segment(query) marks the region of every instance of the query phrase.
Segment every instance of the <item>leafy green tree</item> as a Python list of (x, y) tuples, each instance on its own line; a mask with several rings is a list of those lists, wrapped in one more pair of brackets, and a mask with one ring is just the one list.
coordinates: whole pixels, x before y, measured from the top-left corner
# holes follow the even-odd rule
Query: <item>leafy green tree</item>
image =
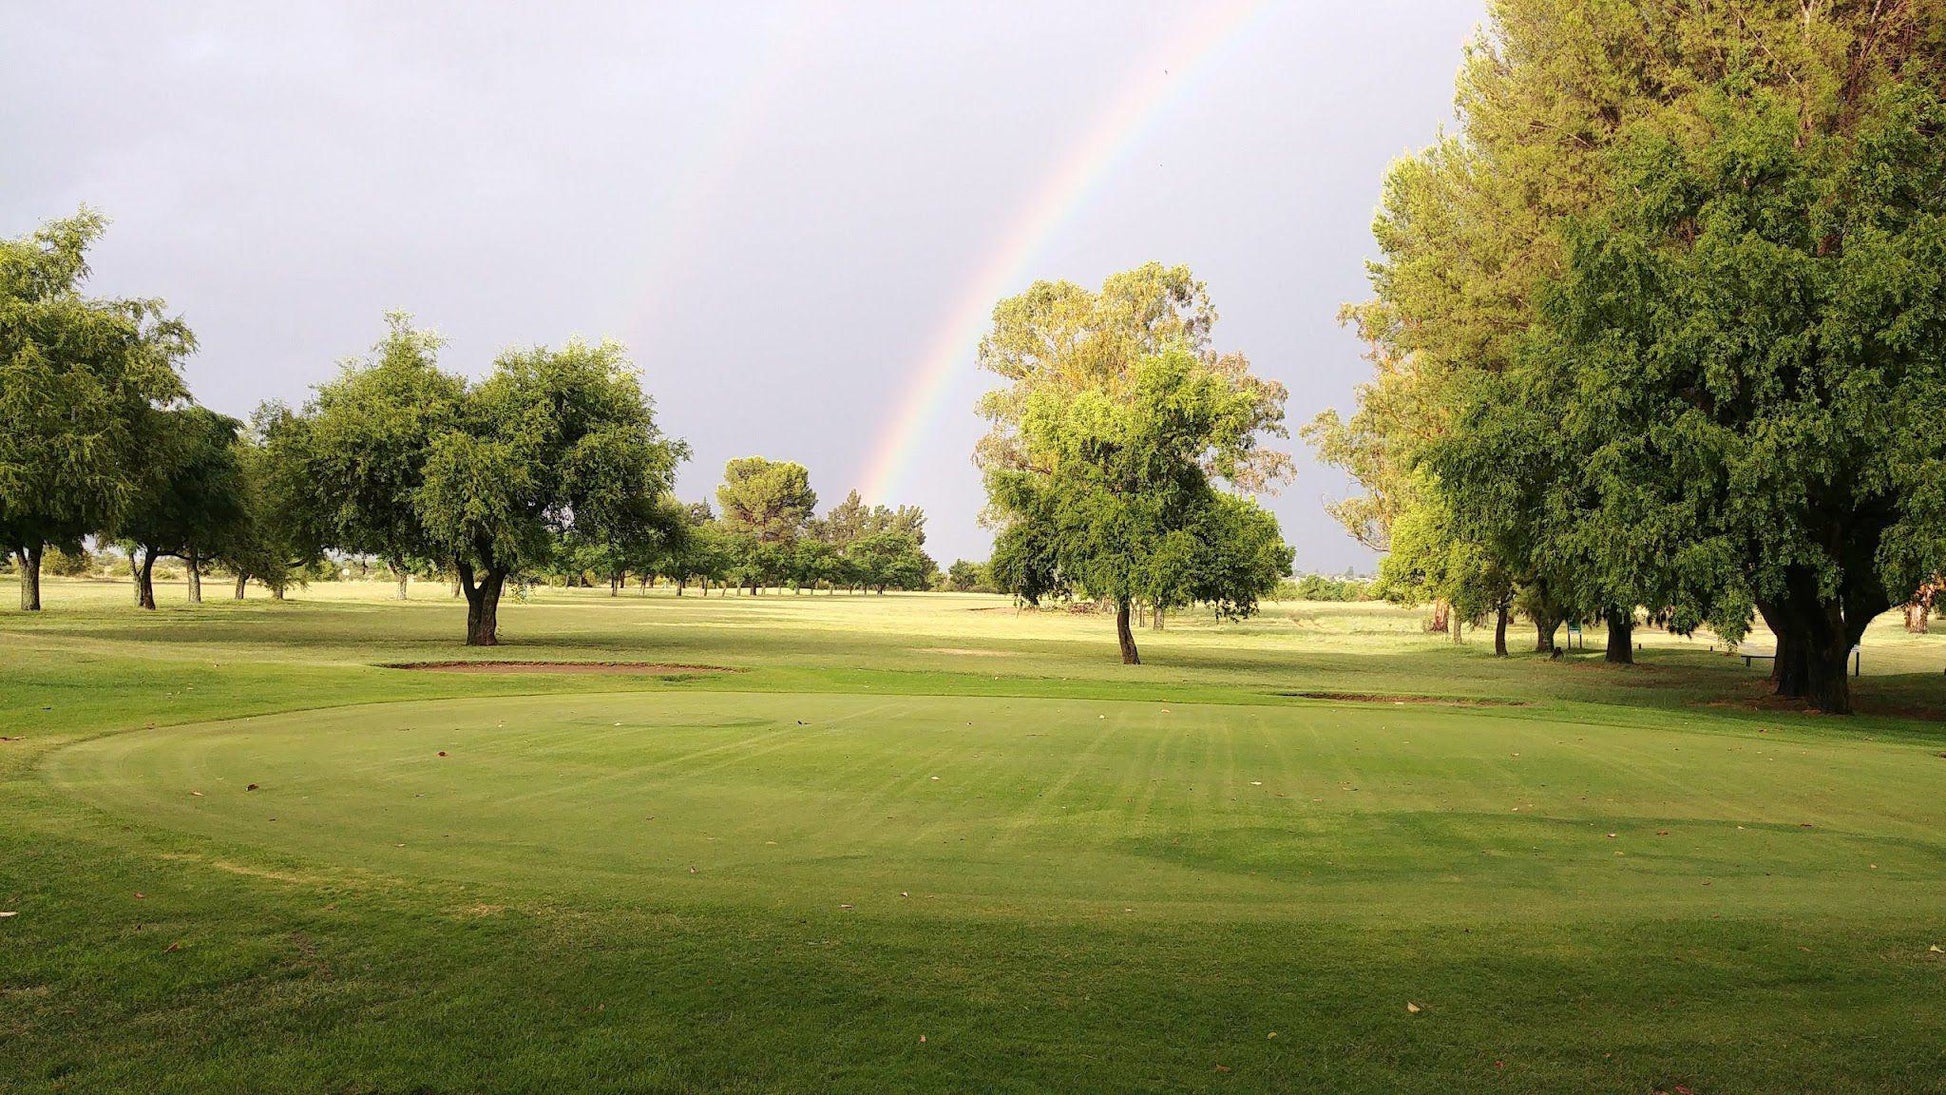
[(977, 409), (992, 425), (974, 455), (982, 469), (1024, 469), (1033, 465), (1022, 431), (1028, 406), (1038, 394), (1056, 398), (1097, 390), (1122, 398), (1142, 360), (1168, 349), (1189, 353), (1245, 400), (1252, 419), (1242, 449), (1220, 454), (1225, 466), (1208, 469), (1245, 490), (1270, 490), (1290, 478), (1293, 469), (1287, 453), (1258, 444), (1258, 437), (1284, 437), (1284, 386), (1253, 375), (1242, 353), (1217, 354), (1211, 341), (1217, 315), (1204, 286), (1187, 267), (1151, 263), (1108, 277), (1098, 293), (1068, 282), (1038, 282), (1018, 296), (1001, 301), (995, 308), (992, 329), (979, 345), (978, 364), (1007, 383), (981, 397)]
[(142, 609), (155, 610), (153, 576), (157, 560), (166, 557), (180, 558), (186, 564), (191, 602), (200, 601), (200, 570), (245, 520), (245, 488), (238, 444), (239, 421), (194, 405), (147, 412), (145, 424), (138, 429), (148, 461), (137, 474), (137, 489), (113, 527), (114, 535), (134, 545), (137, 570), (137, 602)]
[(101, 215), (85, 209), (72, 218), (51, 222), (24, 239), (0, 240), (0, 548), (17, 556), (23, 610), (41, 609), (39, 573), (44, 550), (50, 544), (77, 551), (85, 537), (118, 521), (137, 492), (127, 469), (143, 466), (153, 455), (144, 451), (140, 427), (149, 411), (187, 397), (178, 367), (195, 343), (182, 321), (166, 316), (159, 300), (91, 300), (80, 289), (89, 272), (86, 255), (106, 227)]
[(804, 534), (817, 506), (817, 495), (810, 487), (808, 470), (801, 464), (752, 456), (728, 461), (717, 495), (723, 528), (735, 547), (738, 578), (753, 594), (788, 575), (796, 542)]
[(453, 560), (468, 604), (467, 645), (497, 645), (497, 606), (509, 578), (545, 564), (560, 537), (610, 546), (657, 534), (658, 501), (668, 493), (677, 463), (688, 455), (686, 445), (664, 437), (655, 422), (651, 403), (619, 344), (572, 341), (560, 350), (538, 348), (502, 354), (489, 378), (465, 390), (451, 428), (433, 437), (413, 503), (429, 544)]
[(301, 421), (279, 402), (260, 406), (237, 448), (242, 506), (241, 517), (216, 544), (212, 558), (230, 571), (235, 580), (234, 599), (243, 600), (250, 580), (259, 581), (278, 599), (314, 564), (322, 560), (325, 531), (311, 502), (313, 485), (307, 478), (307, 467), (297, 446), (302, 435)]
[(417, 508), (434, 439), (457, 429), (465, 382), (440, 371), (436, 358), (444, 340), (432, 331), (414, 327), (409, 313), (393, 312), (386, 315), (387, 333), (365, 359), (344, 362), (338, 379), (320, 386), (283, 445), (301, 464), (310, 487), (305, 505), (323, 526), (325, 540), (339, 551), (377, 558), (392, 571), (404, 600), (410, 573), (443, 554)]
[[(1453, 480), (1449, 473), (1421, 474), (1428, 450), (1464, 428), (1455, 420), (1482, 382), (1514, 368), (1540, 315), (1538, 303), (1565, 263), (1564, 223), (1600, 212), (1614, 191), (1606, 157), (1626, 128), (1689, 92), (1701, 65), (1740, 50), (1734, 30), (1750, 9), (1649, 0), (1492, 0), (1487, 27), (1468, 51), (1457, 87), (1459, 131), (1389, 170), (1373, 230), (1381, 258), (1369, 268), (1375, 296), (1343, 313), (1368, 344), (1375, 370), (1349, 419), (1327, 410), (1303, 430), (1324, 461), (1346, 469), (1365, 492), (1327, 507), (1356, 538), (1377, 550), (1400, 553), (1393, 525), (1423, 506), (1405, 549), (1427, 557), (1399, 560), (1394, 570), (1480, 577), (1489, 587), (1453, 591), (1470, 604), (1498, 598), (1510, 578), (1534, 611), (1543, 649), (1551, 649), (1553, 631), (1567, 614), (1565, 576), (1587, 579), (1588, 573), (1563, 561), (1575, 552), (1552, 537), (1574, 523), (1551, 520), (1546, 488), (1514, 497), (1537, 508), (1509, 508), (1505, 497), (1488, 520), (1466, 502), (1478, 492), (1473, 482), (1436, 498), (1424, 488)], [(1551, 417), (1531, 414), (1530, 451), (1560, 445)], [(1452, 567), (1453, 560), (1483, 551), (1493, 554), (1495, 567)], [(1625, 602), (1627, 589), (1597, 594), (1596, 600)], [(1611, 654), (1629, 649), (1625, 641), (1610, 644)], [(1436, 618), (1449, 607), (1440, 596)]]
[(689, 581), (699, 582), (706, 597), (710, 583), (725, 581), (730, 565), (728, 545), (707, 501), (685, 504), (672, 501), (668, 503), (679, 508), (682, 526), (666, 540), (663, 553), (657, 564), (657, 571), (675, 583), (677, 596), (682, 596)]
[(935, 562), (925, 554), (917, 537), (910, 532), (895, 528), (888, 528), (859, 537), (847, 547), (846, 556), (853, 568), (853, 575), (859, 583), (881, 595), (886, 589), (915, 590), (927, 588), (937, 567)]
[(1029, 601), (1073, 586), (1113, 603), (1123, 662), (1140, 663), (1131, 628), (1131, 609), (1138, 599), (1182, 595), (1213, 604), (1222, 615), (1247, 615), (1289, 570), (1291, 554), (1275, 534), (1274, 518), (1215, 489), (1208, 468), (1238, 468), (1255, 448), (1264, 421), (1256, 392), (1182, 348), (1142, 358), (1113, 386), (1101, 383), (1075, 391), (1050, 387), (1030, 392), (1020, 410), (1016, 466), (989, 466), (986, 478), (990, 501), (1002, 524), (995, 557), (995, 573)]
[(989, 565), (963, 559), (958, 559), (947, 570), (947, 587), (954, 592), (993, 592), (993, 587)]
[(1653, 570), (1671, 587), (1678, 625), (1710, 621), (1734, 636), (1755, 606), (1778, 637), (1776, 676), (1779, 694), (1805, 697), (1827, 713), (1851, 710), (1847, 662), (1869, 622), (1946, 563), (1946, 507), (1938, 506), (1946, 443), (1936, 426), (1946, 412), (1946, 94), (1946, 45), (1924, 65), (1908, 63), (1859, 74), (1855, 62), (1824, 55), (1757, 59), (1635, 131), (1616, 163), (1626, 198), (1575, 234), (1569, 268), (1550, 304), (1555, 325), (1533, 368), (1570, 371), (1576, 397), (1563, 418), (1575, 443), (1589, 454), (1600, 565), (1615, 572)]

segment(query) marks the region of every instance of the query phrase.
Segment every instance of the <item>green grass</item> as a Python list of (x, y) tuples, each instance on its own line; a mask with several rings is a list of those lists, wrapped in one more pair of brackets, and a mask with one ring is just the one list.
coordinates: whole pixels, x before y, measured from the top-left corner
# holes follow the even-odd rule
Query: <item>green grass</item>
[[(1868, 638), (1860, 718), (1826, 719), (1764, 704), (1760, 675), (1694, 641), (1649, 634), (1637, 668), (1490, 656), (1422, 634), (1415, 614), (1378, 606), (1276, 605), (1241, 626), (1189, 616), (1143, 638), (1146, 666), (1120, 667), (1103, 617), (1028, 613), (976, 596), (700, 598), (549, 591), (503, 612), (508, 647), (485, 654), (456, 647), (461, 611), (436, 589), (388, 604), (383, 586), (320, 585), (296, 603), (217, 603), (136, 615), (120, 586), (52, 582), (43, 616), (0, 616), (1, 909), (0, 1091), (1675, 1091), (1946, 1091), (1946, 952), (1946, 837), (1946, 641), (1881, 623)], [(675, 676), (428, 673), (380, 666), (470, 657), (675, 663), (737, 669)], [(1295, 691), (1494, 700), (1496, 706), (1310, 700)]]

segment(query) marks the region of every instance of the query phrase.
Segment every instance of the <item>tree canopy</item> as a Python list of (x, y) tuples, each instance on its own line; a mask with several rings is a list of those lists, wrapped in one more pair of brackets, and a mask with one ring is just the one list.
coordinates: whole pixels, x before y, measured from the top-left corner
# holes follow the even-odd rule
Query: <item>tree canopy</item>
[[(1638, 609), (1683, 630), (1707, 624), (1735, 640), (1760, 613), (1778, 636), (1777, 689), (1836, 712), (1850, 709), (1843, 662), (1869, 619), (1939, 570), (1946, 540), (1932, 496), (1940, 455), (1926, 426), (1939, 409), (1942, 171), (1940, 105), (1946, 26), (1933, 5), (1903, 4), (1701, 6), (1661, 1), (1499, 0), (1460, 77), (1460, 132), (1392, 170), (1376, 230), (1383, 257), (1371, 268), (1375, 299), (1348, 312), (1370, 343), (1377, 370), (1351, 419), (1322, 415), (1306, 432), (1324, 456), (1350, 469), (1368, 491), (1335, 511), (1355, 533), (1391, 549), (1388, 572), (1451, 579), (1391, 585), (1477, 605), (1489, 588), (1511, 580), (1545, 632), (1563, 615), (1609, 620), (1611, 659), (1626, 660)], [(1443, 566), (1464, 558), (1493, 566)]]
[(50, 222), (25, 239), (0, 240), (0, 547), (19, 556), (23, 608), (38, 611), (40, 554), (48, 543), (78, 549), (83, 538), (120, 520), (141, 489), (131, 471), (152, 461), (142, 429), (152, 411), (188, 398), (178, 365), (195, 347), (190, 330), (157, 300), (88, 298), (80, 289), (88, 274), (87, 251), (105, 231), (106, 219), (86, 209), (71, 218)]
[(1140, 659), (1130, 626), (1131, 607), (1140, 600), (1160, 607), (1200, 601), (1214, 606), (1221, 615), (1248, 615), (1288, 572), (1292, 557), (1269, 514), (1214, 487), (1208, 467), (1232, 467), (1253, 449), (1261, 417), (1256, 391), (1241, 386), (1184, 347), (1176, 346), (1135, 361), (1112, 388), (1102, 383), (1071, 392), (1046, 388), (1029, 393), (1020, 409), (1017, 467), (991, 467), (987, 474), (988, 495), (1003, 524), (994, 564), (995, 576), (1029, 599), (1076, 588), (1114, 604), (1123, 661), (1135, 665)]

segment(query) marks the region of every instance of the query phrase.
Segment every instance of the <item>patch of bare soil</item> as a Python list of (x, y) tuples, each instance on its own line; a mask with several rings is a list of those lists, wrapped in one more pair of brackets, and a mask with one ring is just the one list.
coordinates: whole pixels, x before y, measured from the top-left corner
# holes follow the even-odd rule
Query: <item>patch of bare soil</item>
[(917, 652), (943, 655), (973, 657), (1008, 657), (1013, 656), (1012, 652), (1006, 651), (963, 648), (935, 647), (937, 648), (921, 648)]
[(1287, 697), (1346, 702), (1399, 705), (1426, 705), (1468, 707), (1525, 707), (1530, 705), (1527, 701), (1472, 697), (1449, 697), (1318, 691), (1287, 691), (1276, 694)]
[(741, 671), (730, 667), (680, 664), (619, 662), (529, 662), (507, 661), (451, 661), (388, 664), (382, 667), (392, 669), (443, 672), (497, 674), (600, 674), (673, 675), (693, 673), (725, 673)]

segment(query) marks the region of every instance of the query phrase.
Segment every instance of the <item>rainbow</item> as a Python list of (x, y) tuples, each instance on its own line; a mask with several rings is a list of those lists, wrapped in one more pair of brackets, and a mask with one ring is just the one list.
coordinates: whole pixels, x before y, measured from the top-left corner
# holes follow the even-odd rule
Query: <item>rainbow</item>
[(1170, 101), (1190, 86), (1197, 71), (1247, 28), (1268, 0), (1233, 0), (1215, 13), (1202, 13), (1186, 33), (1172, 37), (1165, 53), (1130, 79), (1096, 120), (1084, 139), (1070, 150), (1035, 193), (1013, 225), (966, 286), (936, 334), (887, 425), (868, 455), (861, 492), (866, 502), (893, 503), (902, 486), (916, 446), (938, 414), (955, 378), (970, 364), (997, 302), (1020, 287), (1030, 265), (1056, 231), (1078, 211), (1094, 186), (1119, 163)]

